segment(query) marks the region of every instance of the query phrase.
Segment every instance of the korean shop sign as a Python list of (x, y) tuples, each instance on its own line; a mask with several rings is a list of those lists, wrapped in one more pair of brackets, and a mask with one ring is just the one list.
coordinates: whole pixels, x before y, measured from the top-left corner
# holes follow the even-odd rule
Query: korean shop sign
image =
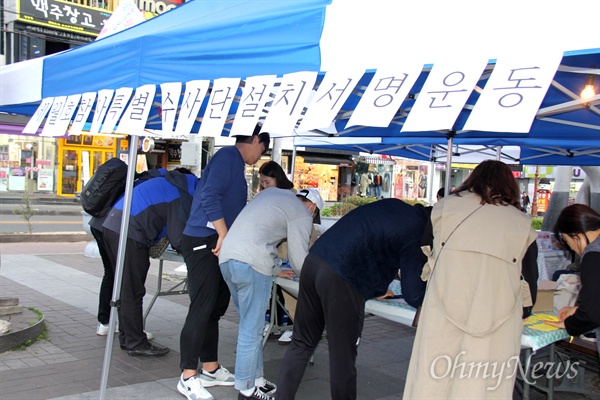
[(72, 2), (57, 0), (17, 0), (17, 19), (30, 24), (41, 25), (67, 31), (96, 36), (104, 26), (104, 22), (112, 15), (108, 11), (81, 5)]

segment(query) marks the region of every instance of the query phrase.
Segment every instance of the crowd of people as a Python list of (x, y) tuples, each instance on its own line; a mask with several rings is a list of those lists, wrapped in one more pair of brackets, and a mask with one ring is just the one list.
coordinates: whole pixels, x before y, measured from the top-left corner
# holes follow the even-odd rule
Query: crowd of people
[[(477, 375), (462, 379), (443, 373), (446, 366), (436, 362), (440, 357), (461, 355), (464, 363), (506, 363), (519, 355), (523, 322), (535, 301), (538, 277), (536, 234), (527, 215), (520, 211), (524, 201), (509, 167), (498, 160), (481, 162), (464, 182), (445, 196), (442, 188), (433, 207), (413, 206), (397, 199), (383, 199), (350, 211), (317, 239), (314, 224), (319, 223), (323, 202), (317, 189), (295, 190), (280, 165), (270, 160), (259, 169), (261, 191), (248, 203), (245, 165), (254, 165), (269, 148), (270, 137), (257, 126), (251, 136), (238, 136), (235, 145), (215, 152), (199, 179), (186, 170), (167, 171), (134, 187), (123, 265), (123, 279), (117, 308), (120, 347), (132, 356), (159, 357), (170, 351), (152, 342), (152, 335), (143, 330), (142, 306), (151, 247), (165, 237), (186, 262), (190, 303), (180, 338), (180, 377), (176, 389), (189, 400), (214, 399), (207, 387), (234, 386), (240, 399), (294, 399), (309, 360), (327, 328), (330, 365), (330, 387), (332, 399), (356, 399), (357, 395), (357, 371), (355, 365), (363, 327), (365, 301), (387, 294), (389, 283), (399, 275), (404, 300), (420, 313), (404, 392), (405, 399), (511, 398), (516, 374), (507, 367), (500, 372), (502, 376)], [(560, 310), (558, 322), (547, 322), (576, 336), (595, 329), (600, 335), (600, 267), (600, 213), (578, 203), (562, 210), (554, 231), (565, 249), (581, 256), (581, 289), (578, 305)], [(301, 279), (289, 345), (280, 367), (277, 384), (264, 377), (262, 346), (265, 317), (275, 276)], [(98, 334), (106, 336), (118, 250), (120, 225), (125, 201), (122, 197), (104, 218), (92, 218), (92, 232), (97, 239), (105, 270), (99, 299)], [(219, 323), (231, 299), (240, 317), (234, 374), (218, 362)], [(280, 259), (288, 260), (292, 270), (280, 268)]]

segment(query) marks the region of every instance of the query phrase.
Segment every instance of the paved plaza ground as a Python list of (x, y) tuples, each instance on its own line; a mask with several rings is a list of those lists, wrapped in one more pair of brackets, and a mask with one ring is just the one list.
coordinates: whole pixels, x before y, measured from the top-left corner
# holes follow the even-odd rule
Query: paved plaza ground
[[(98, 291), (103, 269), (100, 260), (82, 256), (86, 242), (72, 243), (0, 243), (0, 292), (2, 297), (18, 297), (22, 306), (35, 308), (44, 314), (47, 328), (47, 340), (41, 340), (23, 350), (0, 353), (0, 397), (5, 400), (50, 399), (98, 399), (106, 339), (95, 334)], [(113, 346), (106, 399), (184, 399), (175, 389), (179, 375), (179, 336), (187, 311), (188, 295), (160, 296), (147, 319), (147, 330), (153, 333), (157, 343), (171, 348), (171, 353), (161, 358), (137, 358), (129, 356), (117, 346)], [(375, 399), (384, 400), (401, 399), (415, 330), (411, 328), (367, 314), (357, 362), (359, 399)], [(327, 341), (324, 337), (315, 354), (315, 365), (307, 368), (297, 399), (330, 399)], [(231, 304), (220, 324), (220, 362), (232, 371), (234, 367), (238, 320), (235, 308)], [(266, 379), (277, 381), (278, 369), (286, 348), (272, 338), (264, 348)], [(163, 275), (163, 290), (181, 281), (173, 272), (181, 264), (165, 261)], [(147, 282), (146, 305), (156, 289), (158, 278), (158, 262), (154, 259)], [(231, 388), (209, 388), (217, 400), (237, 399), (237, 392)], [(557, 392), (553, 398), (560, 400), (577, 400), (587, 398), (580, 394)], [(531, 399), (544, 399), (546, 395), (532, 390)]]

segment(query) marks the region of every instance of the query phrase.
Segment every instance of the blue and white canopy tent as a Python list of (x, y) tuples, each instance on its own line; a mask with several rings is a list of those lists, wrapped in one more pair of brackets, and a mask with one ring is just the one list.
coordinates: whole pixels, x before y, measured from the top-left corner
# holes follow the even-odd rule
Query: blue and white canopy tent
[[(0, 67), (0, 112), (33, 116), (24, 131), (34, 133), (43, 125), (42, 135), (57, 136), (80, 133), (86, 122), (91, 122), (90, 132), (131, 134), (130, 160), (135, 160), (138, 137), (148, 133), (165, 136), (245, 134), (259, 121), (274, 136), (294, 136), (297, 131), (329, 137), (325, 128), (335, 125), (335, 136), (379, 137), (383, 145), (405, 146), (447, 144), (449, 136), (457, 143), (522, 146), (521, 161), (543, 152), (551, 156), (536, 163), (598, 165), (600, 142), (600, 94), (583, 101), (577, 97), (586, 83), (592, 83), (599, 92), (600, 38), (593, 15), (600, 15), (600, 3), (596, 0), (451, 1), (433, 0), (285, 0), (193, 0), (158, 17), (79, 48), (43, 58)], [(112, 340), (109, 334), (100, 397), (104, 397)], [(130, 167), (124, 208), (129, 211), (134, 168)], [(119, 292), (124, 253), (119, 250), (115, 294)], [(122, 224), (120, 249), (124, 248), (128, 215), (126, 211)], [(509, 101), (498, 94), (497, 89), (511, 89)]]
[[(183, 135), (199, 132), (204, 137), (231, 133), (233, 121), (241, 123), (251, 104), (244, 100), (243, 88), (266, 86), (266, 96), (251, 105), (262, 111), (252, 116), (268, 125), (273, 136), (289, 136), (307, 131), (318, 135), (326, 125), (335, 124), (335, 136), (381, 137), (394, 145), (421, 150), (414, 146), (447, 145), (450, 137), (453, 145), (522, 146), (521, 163), (552, 164), (597, 164), (600, 132), (600, 94), (584, 101), (578, 95), (589, 78), (600, 76), (600, 37), (593, 23), (585, 24), (585, 16), (600, 11), (599, 2), (587, 0), (569, 1), (526, 1), (516, 3), (493, 1), (480, 2), (486, 14), (474, 19), (471, 1), (361, 1), (293, 0), (284, 2), (228, 0), (219, 2), (195, 0), (156, 18), (88, 45), (56, 55), (2, 67), (1, 76), (0, 110), (33, 116), (43, 98), (48, 101), (46, 111), (62, 103), (65, 110), (77, 108), (74, 98), (62, 97), (93, 92), (94, 98), (80, 98), (78, 103), (115, 105), (108, 113), (117, 115), (131, 98), (132, 91), (141, 87), (136, 102), (145, 95), (154, 97), (147, 115), (136, 125), (166, 135), (173, 131)], [(508, 59), (506, 69), (552, 67), (547, 54), (559, 56), (548, 87), (539, 88), (542, 95), (528, 126), (519, 133), (488, 124), (487, 130), (464, 127), (483, 92), (496, 65)], [(439, 67), (442, 73), (452, 71), (477, 77), (465, 102), (444, 104), (457, 112), (442, 129), (405, 130), (405, 124), (415, 105), (433, 70)], [(394, 99), (392, 113), (377, 124), (348, 124), (377, 72), (393, 73), (397, 80), (410, 72), (416, 78), (401, 99)], [(282, 84), (300, 92), (298, 84), (305, 84), (303, 93), (316, 93), (323, 83), (339, 87), (343, 80), (351, 82), (336, 102), (320, 105), (315, 96), (297, 95), (294, 109), (272, 107)], [(87, 116), (89, 122), (100, 116), (94, 129), (105, 132), (119, 131), (123, 116), (107, 121), (99, 106)], [(198, 94), (199, 108), (185, 109), (186, 92)], [(48, 129), (46, 134), (63, 136), (64, 123), (56, 130)], [(321, 120), (310, 124), (300, 124), (307, 115)], [(287, 112), (294, 115), (283, 121), (275, 115)], [(181, 85), (172, 89), (157, 85), (174, 82)], [(434, 120), (435, 114), (420, 114), (419, 119)], [(291, 79), (285, 77), (301, 71), (311, 72)], [(312, 111), (338, 107), (335, 113)], [(131, 123), (120, 128), (130, 134)], [(166, 102), (179, 110), (176, 117)], [(100, 96), (99, 91), (121, 91)], [(212, 124), (201, 123), (208, 114)], [(481, 65), (468, 72), (470, 63)], [(192, 121), (182, 121), (185, 113)]]

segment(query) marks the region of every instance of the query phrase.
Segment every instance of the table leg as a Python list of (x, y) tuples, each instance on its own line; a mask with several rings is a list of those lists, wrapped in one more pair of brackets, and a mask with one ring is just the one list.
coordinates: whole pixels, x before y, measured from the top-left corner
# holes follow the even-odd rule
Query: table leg
[(147, 316), (148, 316), (155, 302), (161, 291), (162, 283), (163, 259), (159, 261), (158, 274), (158, 279), (157, 288), (153, 297), (144, 313), (143, 320), (144, 329), (145, 329)]

